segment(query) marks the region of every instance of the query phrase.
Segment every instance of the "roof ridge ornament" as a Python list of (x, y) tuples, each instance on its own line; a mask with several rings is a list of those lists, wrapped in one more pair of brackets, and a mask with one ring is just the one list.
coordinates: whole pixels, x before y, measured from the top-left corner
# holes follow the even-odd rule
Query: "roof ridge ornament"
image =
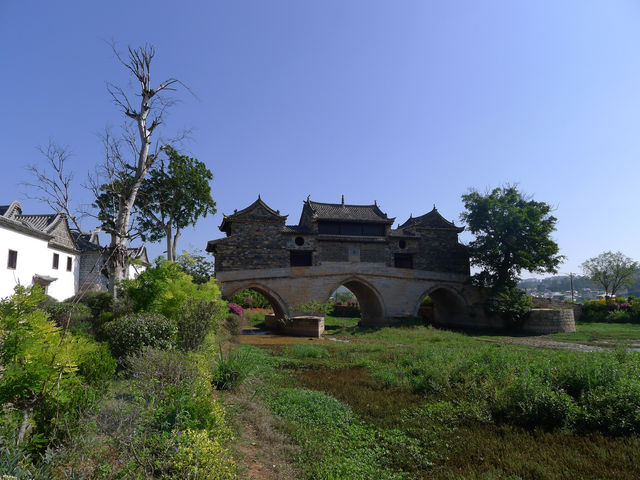
[(342, 194), (342, 197), (341, 202), (343, 206), (345, 205), (344, 194)]

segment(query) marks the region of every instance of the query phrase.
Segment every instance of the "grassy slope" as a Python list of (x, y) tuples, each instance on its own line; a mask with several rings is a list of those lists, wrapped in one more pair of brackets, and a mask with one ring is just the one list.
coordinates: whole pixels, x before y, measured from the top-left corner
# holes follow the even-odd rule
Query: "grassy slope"
[[(300, 450), (295, 459), (302, 471), (301, 479), (362, 478), (523, 478), (640, 478), (640, 441), (636, 435), (608, 436), (601, 433), (576, 433), (570, 429), (546, 429), (518, 426), (518, 422), (495, 422), (487, 407), (491, 389), (507, 383), (527, 369), (549, 376), (558, 376), (558, 364), (566, 370), (585, 365), (585, 373), (598, 380), (598, 365), (614, 365), (613, 355), (542, 351), (520, 346), (485, 345), (468, 336), (422, 327), (388, 328), (364, 330), (356, 327), (357, 320), (327, 317), (327, 335), (343, 342), (312, 342), (301, 340), (293, 345), (270, 345), (268, 351), (245, 346), (256, 359), (254, 380), (260, 377), (262, 384), (254, 388), (281, 421), (281, 427)], [(634, 373), (638, 359), (634, 356), (621, 360), (621, 368)], [(592, 365), (585, 355), (596, 355), (603, 361)]]

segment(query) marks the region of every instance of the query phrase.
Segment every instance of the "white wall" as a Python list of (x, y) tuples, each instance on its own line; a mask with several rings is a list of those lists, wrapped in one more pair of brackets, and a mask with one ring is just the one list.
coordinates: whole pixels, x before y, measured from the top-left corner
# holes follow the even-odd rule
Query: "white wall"
[[(49, 285), (47, 293), (58, 300), (63, 300), (74, 295), (78, 284), (79, 264), (79, 256), (56, 249), (49, 248), (47, 240), (25, 234), (0, 226), (0, 299), (12, 295), (15, 285), (20, 284), (29, 287), (33, 282), (33, 275), (38, 274), (58, 278)], [(9, 249), (18, 251), (16, 270), (7, 268)], [(59, 253), (59, 264), (58, 269), (53, 269), (53, 253)], [(67, 257), (71, 257), (73, 262), (71, 272), (66, 271)]]
[(133, 279), (145, 271), (147, 267), (143, 265), (137, 264), (129, 264), (128, 269), (128, 276), (127, 278)]

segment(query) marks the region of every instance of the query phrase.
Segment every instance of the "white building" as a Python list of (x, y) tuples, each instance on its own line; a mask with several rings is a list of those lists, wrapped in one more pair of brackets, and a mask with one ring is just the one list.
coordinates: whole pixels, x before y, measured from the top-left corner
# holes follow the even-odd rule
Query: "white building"
[(23, 215), (21, 203), (14, 201), (10, 205), (0, 206), (0, 298), (10, 296), (18, 284), (26, 286), (37, 284), (42, 285), (47, 294), (59, 300), (63, 300), (74, 295), (78, 288), (79, 274), (79, 252), (70, 231), (66, 215), (62, 213), (35, 215)]

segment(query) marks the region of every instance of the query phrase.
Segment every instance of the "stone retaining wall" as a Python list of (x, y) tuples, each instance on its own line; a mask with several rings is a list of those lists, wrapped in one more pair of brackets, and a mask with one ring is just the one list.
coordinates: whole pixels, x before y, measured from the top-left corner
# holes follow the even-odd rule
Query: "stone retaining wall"
[(265, 316), (265, 326), (269, 329), (276, 330), (279, 334), (292, 336), (320, 338), (324, 332), (325, 326), (324, 316), (297, 316), (286, 319), (277, 319), (272, 313)]
[(564, 332), (575, 332), (576, 330), (573, 309), (532, 309), (522, 327), (523, 333), (538, 334), (542, 335), (546, 334)]

